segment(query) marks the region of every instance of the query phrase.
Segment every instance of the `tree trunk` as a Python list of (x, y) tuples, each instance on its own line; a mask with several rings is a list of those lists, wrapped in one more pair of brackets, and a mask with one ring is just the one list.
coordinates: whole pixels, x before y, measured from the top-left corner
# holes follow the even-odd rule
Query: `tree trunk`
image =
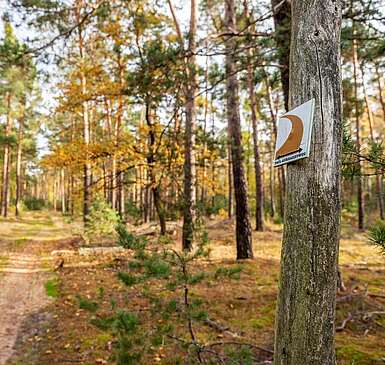
[[(354, 96), (355, 106), (355, 116), (356, 138), (356, 144), (357, 152), (360, 153), (361, 146), (360, 125), (359, 105), (358, 98), (358, 66), (357, 45), (357, 41), (355, 38), (355, 23), (353, 20), (353, 27), (352, 25), (353, 33), (353, 57), (352, 61), (353, 65)], [(363, 231), (364, 227), (364, 198), (361, 173), (362, 171), (361, 161), (359, 159), (357, 162), (358, 167), (357, 186), (357, 193), (358, 215), (358, 228)]]
[(190, 0), (191, 6), (188, 54), (186, 69), (187, 79), (188, 84), (186, 87), (186, 115), (185, 138), (184, 144), (185, 148), (184, 173), (183, 231), (182, 246), (184, 250), (192, 250), (194, 237), (194, 228), (196, 216), (196, 179), (195, 146), (196, 103), (195, 102), (195, 96), (197, 88), (197, 80), (196, 59), (195, 55), (196, 49), (196, 41), (197, 21), (198, 5), (197, 0)]
[(22, 193), (22, 170), (21, 172), (22, 166), (22, 147), (24, 130), (25, 116), (25, 106), (26, 100), (24, 96), (22, 102), (22, 107), (21, 116), (19, 120), (19, 125), (17, 141), (16, 166), (16, 190), (15, 211), (15, 215), (18, 216), (20, 215), (20, 208)]
[[(269, 75), (264, 71), (264, 77), (266, 88), (266, 95), (268, 103), (272, 126), (273, 143), (274, 147), (277, 136), (277, 115), (274, 110), (274, 105), (271, 86), (269, 80)], [(279, 197), (279, 214), (282, 219), (284, 215), (284, 208), (285, 198), (284, 200), (286, 182), (285, 184), (285, 175), (284, 166), (278, 167)], [(274, 156), (274, 149), (272, 153)]]
[[(369, 98), (366, 89), (364, 71), (362, 64), (360, 68), (361, 72), (361, 77), (364, 95), (365, 103), (369, 124), (371, 142), (375, 144), (374, 131), (373, 133), (374, 121), (373, 114), (371, 108)], [(375, 184), (376, 188), (376, 196), (381, 220), (384, 220), (385, 216), (382, 184), (382, 177), (379, 170), (376, 168)]]
[[(262, 172), (261, 165), (259, 148), (258, 143), (258, 131), (256, 109), (256, 102), (254, 84), (254, 76), (252, 62), (252, 53), (251, 48), (248, 48), (246, 52), (247, 52), (247, 79), (249, 98), (251, 113), (253, 143), (254, 161), (254, 168), (256, 187), (256, 231), (264, 231), (263, 210), (263, 195)], [(246, 19), (250, 22), (249, 18), (249, 14), (246, 0), (244, 3), (244, 14)]]
[(65, 215), (67, 211), (66, 204), (66, 197), (65, 190), (66, 192), (65, 185), (65, 172), (63, 167), (60, 172), (60, 186), (61, 204), (61, 210), (63, 215)]
[(232, 163), (232, 158), (231, 143), (230, 134), (228, 137), (228, 146), (227, 150), (228, 154), (228, 163), (227, 167), (228, 183), (228, 217), (230, 220), (233, 216), (233, 190)]
[[(82, 104), (83, 133), (83, 141), (85, 145), (86, 153), (85, 161), (83, 165), (83, 218), (85, 225), (88, 221), (88, 215), (90, 210), (91, 198), (90, 192), (91, 178), (91, 166), (88, 160), (88, 154), (87, 150), (90, 142), (90, 128), (88, 107), (88, 103), (86, 99), (87, 87), (87, 82), (85, 73), (81, 70), (80, 76)], [(78, 48), (80, 60), (80, 67), (82, 68), (85, 62), (84, 49), (84, 45), (83, 30), (81, 25), (78, 25)], [(82, 0), (77, 0), (76, 5), (76, 12), (77, 20), (80, 24), (81, 17)]]
[(286, 209), (285, 214), (278, 301), (277, 308), (274, 360), (274, 365), (335, 365), (334, 327), (337, 280), (338, 253), (340, 230), (340, 174), (342, 142), (342, 102), (341, 79), (340, 36), (342, 17), (342, 0), (292, 0), (292, 29), (290, 73), (290, 107), (293, 108), (313, 98), (316, 102), (311, 151), (310, 158), (288, 164), (287, 169)]
[[(10, 163), (10, 146), (7, 140), (4, 147), (3, 166), (3, 170), (2, 193), (2, 216), (7, 218), (8, 214), (9, 190), (9, 185)], [(5, 132), (5, 137), (9, 137), (11, 133), (12, 128), (12, 124), (11, 105), (12, 98), (10, 93), (8, 93), (6, 98), (7, 102), (7, 116)]]
[(291, 6), (292, 0), (271, 0), (275, 29), (275, 39), (277, 46), (279, 63), (280, 65), (281, 80), (284, 99), (285, 110), (289, 111), (289, 72), (290, 50), (291, 26)]
[[(234, 37), (229, 37), (226, 42), (226, 79), (227, 101), (227, 113), (232, 159), (233, 175), (235, 199), (236, 229), (237, 259), (253, 258), (251, 227), (249, 216), (249, 212), (247, 190), (247, 183), (244, 168), (244, 155), (243, 151), (239, 109), (239, 87), (236, 72), (236, 61), (234, 56), (234, 52), (236, 45), (236, 41)], [(236, 21), (234, 0), (225, 0), (225, 5), (226, 27), (229, 32), (235, 32), (236, 26)]]
[(152, 194), (153, 198), (153, 203), (159, 219), (160, 225), (160, 231), (161, 235), (166, 235), (166, 219), (165, 212), (161, 198), (160, 187), (160, 182), (156, 180), (155, 165), (155, 158), (154, 154), (155, 144), (155, 133), (151, 115), (151, 109), (149, 103), (150, 102), (146, 102), (146, 122), (149, 129), (149, 145), (147, 157), (148, 169), (148, 173), (150, 181)]

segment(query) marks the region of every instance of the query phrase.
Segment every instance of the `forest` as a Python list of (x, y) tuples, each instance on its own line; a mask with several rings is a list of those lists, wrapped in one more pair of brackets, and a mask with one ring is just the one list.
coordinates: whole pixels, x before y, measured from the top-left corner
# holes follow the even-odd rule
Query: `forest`
[(120, 365), (183, 364), (230, 365), (379, 365), (385, 363), (385, 0), (0, 0), (0, 365), (103, 364)]

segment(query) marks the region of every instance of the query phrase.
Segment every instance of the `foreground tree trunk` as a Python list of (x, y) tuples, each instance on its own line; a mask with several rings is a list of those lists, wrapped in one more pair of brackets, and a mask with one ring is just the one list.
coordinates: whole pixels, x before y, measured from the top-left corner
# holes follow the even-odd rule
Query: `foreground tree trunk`
[[(251, 227), (249, 219), (249, 213), (246, 178), (243, 163), (244, 163), (239, 108), (239, 87), (236, 72), (236, 61), (234, 55), (235, 45), (236, 47), (234, 36), (226, 40), (226, 79), (227, 101), (227, 114), (232, 158), (235, 204), (236, 226), (237, 259), (253, 258), (252, 244)], [(234, 0), (225, 0), (225, 7), (226, 25), (227, 29), (230, 33), (235, 32), (236, 26)]]
[(311, 153), (308, 159), (289, 164), (287, 171), (286, 207), (276, 324), (274, 359), (274, 365), (335, 365), (334, 327), (340, 221), (340, 174), (342, 139), (342, 123), (340, 45), (341, 16), (342, 0), (292, 0), (292, 31), (290, 73), (290, 108), (295, 107), (315, 97), (316, 102)]

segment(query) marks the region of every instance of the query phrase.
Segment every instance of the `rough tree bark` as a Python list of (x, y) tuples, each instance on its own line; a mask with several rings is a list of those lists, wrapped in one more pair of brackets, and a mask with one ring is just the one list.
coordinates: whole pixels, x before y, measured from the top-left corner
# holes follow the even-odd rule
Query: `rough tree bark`
[[(264, 199), (263, 194), (262, 173), (258, 140), (258, 132), (256, 108), (257, 108), (255, 95), (254, 80), (254, 75), (252, 61), (252, 51), (249, 47), (246, 52), (247, 60), (247, 81), (251, 114), (253, 142), (254, 162), (254, 168), (256, 187), (256, 231), (263, 231), (264, 229), (263, 211)], [(244, 1), (244, 15), (247, 20), (249, 20), (249, 13), (248, 8), (247, 1)]]
[(21, 177), (22, 169), (22, 154), (23, 150), (22, 147), (24, 131), (25, 117), (25, 113), (26, 99), (23, 95), (21, 106), (22, 106), (21, 115), (19, 122), (19, 126), (17, 140), (16, 164), (16, 188), (15, 211), (15, 215), (18, 216), (20, 215), (20, 208), (22, 193), (22, 175)]
[(162, 200), (160, 188), (160, 183), (161, 182), (157, 181), (155, 169), (155, 159), (156, 137), (152, 120), (150, 101), (146, 101), (146, 110), (145, 117), (147, 125), (149, 129), (149, 142), (147, 158), (148, 168), (148, 173), (151, 186), (152, 195), (153, 199), (153, 203), (159, 219), (160, 225), (160, 235), (166, 235), (166, 219), (165, 212)]
[(194, 228), (196, 216), (196, 183), (195, 142), (196, 109), (195, 96), (197, 88), (196, 51), (196, 41), (197, 21), (198, 5), (196, 0), (190, 0), (191, 8), (190, 21), (188, 53), (186, 69), (187, 82), (186, 93), (186, 119), (184, 145), (185, 149), (184, 158), (184, 180), (183, 223), (183, 229), (182, 246), (184, 250), (190, 250), (193, 248), (194, 234)]
[[(90, 127), (88, 109), (88, 103), (85, 99), (87, 91), (87, 83), (86, 76), (83, 70), (80, 72), (81, 94), (83, 99), (82, 104), (83, 134), (83, 141), (87, 150), (90, 141)], [(83, 218), (85, 225), (88, 221), (88, 215), (90, 210), (91, 198), (90, 192), (91, 178), (91, 166), (88, 160), (88, 156), (87, 155), (83, 167)], [(84, 43), (83, 30), (81, 25), (78, 25), (78, 50), (81, 63), (81, 68), (83, 68), (85, 60), (84, 49)], [(83, 0), (77, 0), (76, 5), (76, 14), (77, 20), (80, 24), (81, 16), (81, 11), (83, 4)]]
[[(236, 46), (236, 41), (234, 37), (229, 37), (226, 42), (226, 69), (227, 113), (232, 159), (234, 189), (235, 201), (236, 229), (237, 259), (253, 258), (251, 227), (249, 216), (249, 212), (247, 190), (247, 185), (244, 168), (244, 161), (239, 110), (239, 87), (236, 72), (236, 60), (234, 54)], [(236, 30), (235, 9), (234, 0), (225, 0), (225, 10), (226, 28), (231, 33)]]
[(340, 174), (342, 139), (342, 113), (340, 49), (340, 36), (342, 16), (342, 0), (292, 0), (292, 30), (290, 68), (290, 107), (293, 108), (313, 98), (316, 102), (311, 153), (309, 158), (288, 165), (285, 219), (277, 311), (274, 358), (274, 365), (335, 365), (334, 328), (341, 204), (340, 191)]
[[(183, 190), (184, 194), (183, 205), (183, 224), (182, 245), (183, 249), (189, 251), (193, 249), (194, 233), (194, 228), (196, 217), (196, 193), (197, 189), (196, 178), (195, 138), (196, 118), (196, 106), (195, 99), (198, 86), (197, 79), (196, 49), (197, 45), (196, 40), (198, 9), (198, 0), (190, 0), (190, 23), (189, 27), (187, 55), (185, 58), (185, 68), (186, 84), (184, 88), (185, 97), (186, 101), (185, 106), (186, 120), (184, 138), (184, 186)], [(177, 34), (181, 49), (184, 50), (184, 45), (183, 38), (180, 27), (174, 8), (172, 1), (168, 0), (168, 4), (173, 18)]]
[(282, 87), (284, 98), (285, 110), (288, 111), (289, 105), (289, 68), (290, 50), (291, 16), (291, 4), (292, 0), (271, 0), (271, 2), (273, 13), (275, 29), (275, 39), (277, 46), (279, 63), (281, 67), (280, 70)]
[[(9, 184), (10, 162), (10, 145), (7, 140), (4, 147), (3, 164), (3, 170), (2, 193), (2, 200), (1, 213), (3, 217), (8, 217), (9, 189)], [(12, 120), (11, 105), (12, 97), (9, 92), (6, 97), (7, 111), (6, 124), (5, 133), (5, 137), (9, 137), (11, 133), (12, 129), (13, 119)]]

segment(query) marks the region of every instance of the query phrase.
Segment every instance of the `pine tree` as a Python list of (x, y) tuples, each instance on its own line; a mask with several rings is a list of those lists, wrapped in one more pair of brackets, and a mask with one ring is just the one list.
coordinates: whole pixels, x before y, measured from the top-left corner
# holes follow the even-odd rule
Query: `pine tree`
[(340, 175), (342, 130), (340, 35), (342, 16), (342, 1), (322, 0), (292, 0), (292, 33), (290, 75), (290, 107), (293, 108), (315, 97), (316, 106), (313, 130), (313, 139), (310, 158), (289, 164), (288, 170), (283, 242), (277, 311), (274, 356), (274, 364), (305, 364), (320, 365), (335, 364), (334, 328), (338, 253), (341, 205), (340, 200)]

